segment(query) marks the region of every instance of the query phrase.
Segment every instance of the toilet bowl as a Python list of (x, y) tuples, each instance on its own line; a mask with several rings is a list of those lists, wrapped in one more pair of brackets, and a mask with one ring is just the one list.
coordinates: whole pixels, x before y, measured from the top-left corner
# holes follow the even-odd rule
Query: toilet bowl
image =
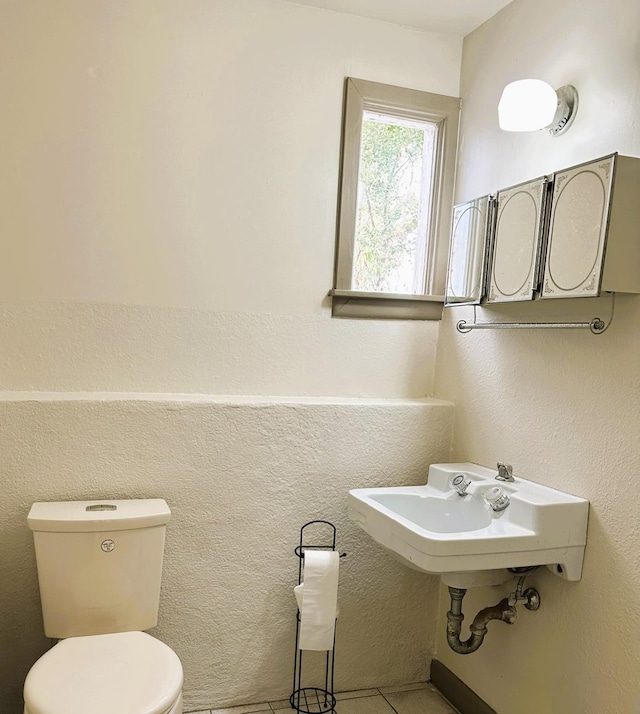
[(183, 673), (179, 657), (166, 645), (142, 631), (69, 638), (58, 643), (34, 664), (28, 675), (24, 686), (25, 714), (181, 714)]

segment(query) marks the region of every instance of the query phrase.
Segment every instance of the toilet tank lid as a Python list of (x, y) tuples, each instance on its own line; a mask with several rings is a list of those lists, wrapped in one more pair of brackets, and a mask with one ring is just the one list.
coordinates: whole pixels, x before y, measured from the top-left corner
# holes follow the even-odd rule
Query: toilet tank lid
[(95, 501), (38, 502), (32, 505), (27, 519), (29, 527), (32, 531), (61, 532), (88, 532), (128, 530), (164, 525), (169, 521), (171, 513), (165, 499), (149, 499), (111, 500), (107, 499)]

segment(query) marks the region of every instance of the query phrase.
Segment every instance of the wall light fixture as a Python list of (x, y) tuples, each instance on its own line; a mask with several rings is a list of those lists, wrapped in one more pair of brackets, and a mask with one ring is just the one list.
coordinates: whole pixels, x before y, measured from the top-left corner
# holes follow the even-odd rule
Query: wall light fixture
[(576, 114), (578, 103), (577, 89), (570, 85), (565, 85), (556, 90), (546, 82), (536, 79), (521, 79), (513, 82), (505, 86), (498, 107), (499, 125), (502, 130), (515, 132), (532, 131), (546, 128), (551, 136), (557, 136), (565, 132), (571, 124)]

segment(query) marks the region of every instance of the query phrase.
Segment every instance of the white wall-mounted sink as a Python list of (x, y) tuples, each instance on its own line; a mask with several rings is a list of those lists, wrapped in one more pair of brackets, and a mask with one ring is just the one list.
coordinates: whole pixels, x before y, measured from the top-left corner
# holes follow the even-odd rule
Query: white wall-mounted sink
[[(428, 483), (423, 486), (357, 489), (348, 493), (348, 515), (378, 542), (413, 567), (426, 572), (440, 574), (495, 570), (536, 565), (548, 565), (552, 572), (568, 580), (580, 580), (586, 539), (589, 501), (517, 477), (511, 482), (496, 481), (496, 471), (470, 463), (433, 464), (429, 469)], [(509, 497), (510, 503), (503, 511), (495, 512), (484, 500), (485, 493), (499, 485)], [(453, 478), (459, 473), (471, 482), (464, 496), (459, 495), (452, 485)]]

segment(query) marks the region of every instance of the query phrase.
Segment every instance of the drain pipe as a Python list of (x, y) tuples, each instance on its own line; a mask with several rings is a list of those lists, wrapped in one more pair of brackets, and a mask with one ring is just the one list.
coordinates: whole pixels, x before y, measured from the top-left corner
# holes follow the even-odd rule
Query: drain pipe
[(517, 615), (516, 606), (517, 602), (524, 601), (524, 608), (533, 611), (538, 610), (540, 606), (540, 594), (535, 588), (524, 589), (525, 580), (528, 575), (536, 570), (538, 566), (507, 569), (512, 573), (519, 576), (517, 586), (514, 592), (494, 606), (485, 608), (478, 613), (470, 627), (471, 636), (464, 642), (460, 640), (461, 627), (464, 616), (462, 612), (462, 600), (468, 590), (449, 586), (449, 591), (451, 599), (451, 609), (447, 614), (447, 641), (451, 649), (459, 654), (469, 654), (474, 652), (481, 646), (487, 631), (487, 624), (493, 620), (499, 620), (508, 624), (514, 624)]
[(471, 636), (465, 641), (460, 641), (461, 628), (464, 617), (462, 613), (462, 602), (467, 590), (459, 588), (448, 587), (451, 599), (451, 609), (447, 614), (447, 641), (451, 649), (459, 654), (469, 654), (475, 652), (482, 644), (487, 631), (487, 624), (493, 620), (500, 620), (508, 624), (513, 624), (516, 618), (516, 607), (510, 604), (508, 598), (504, 598), (497, 605), (485, 608), (478, 613), (470, 626)]

